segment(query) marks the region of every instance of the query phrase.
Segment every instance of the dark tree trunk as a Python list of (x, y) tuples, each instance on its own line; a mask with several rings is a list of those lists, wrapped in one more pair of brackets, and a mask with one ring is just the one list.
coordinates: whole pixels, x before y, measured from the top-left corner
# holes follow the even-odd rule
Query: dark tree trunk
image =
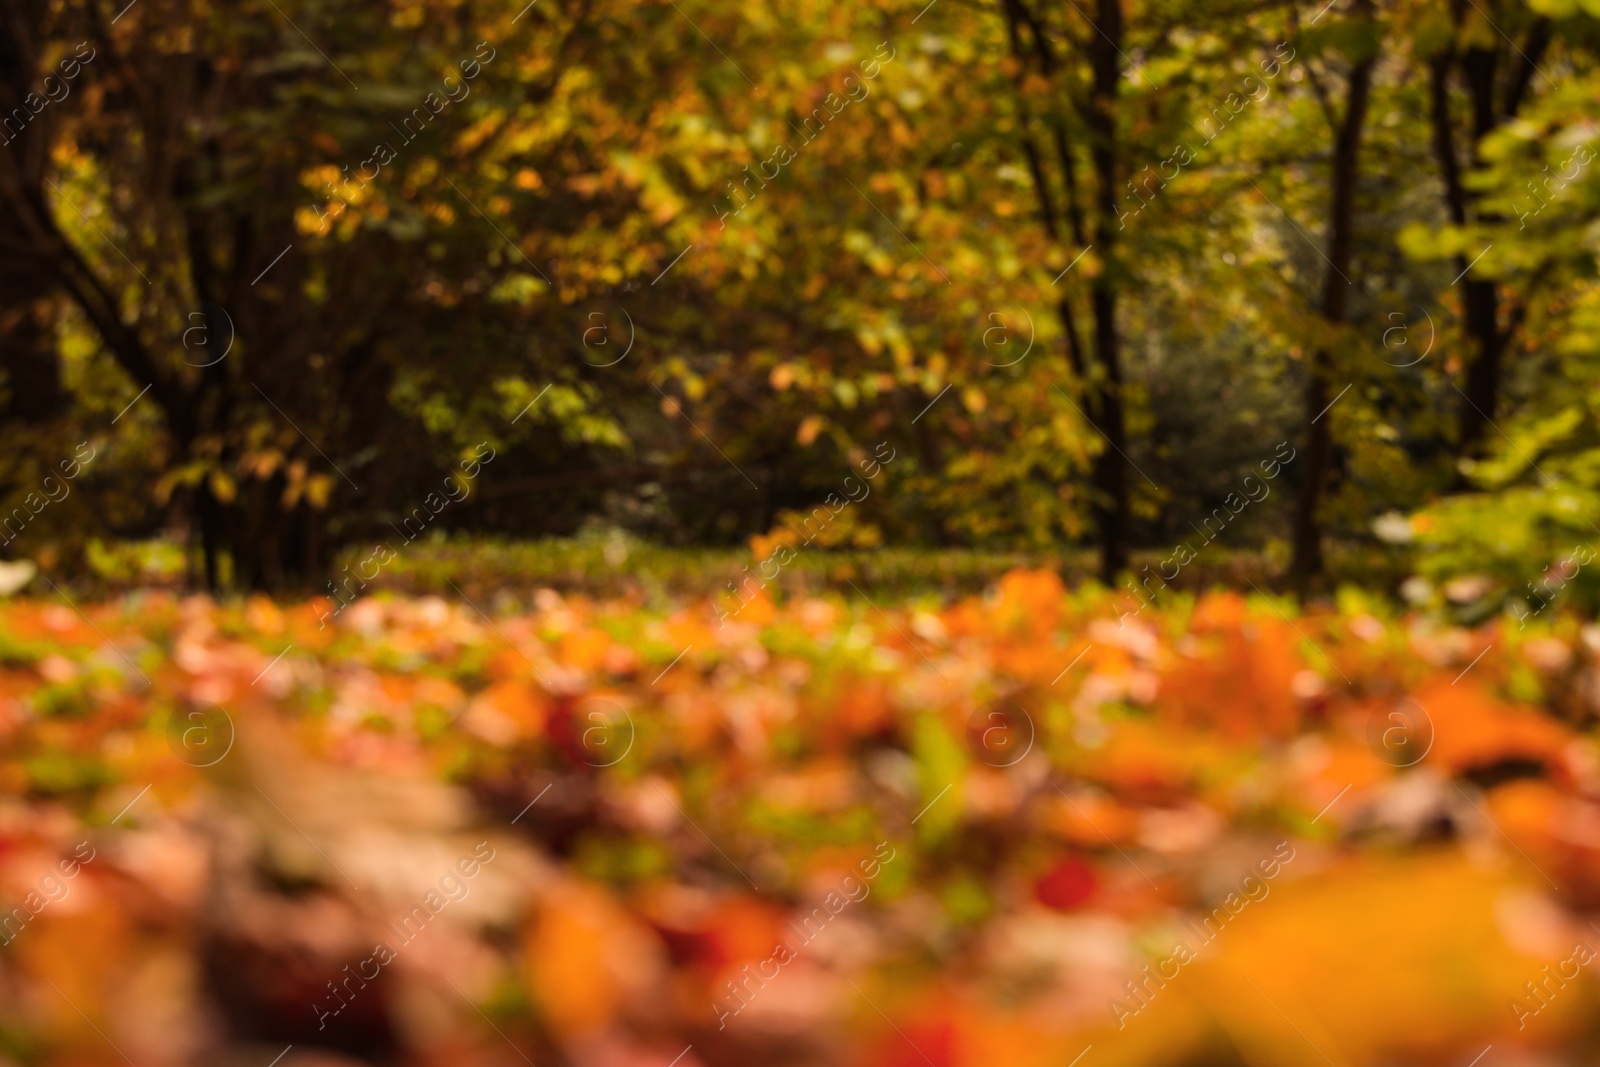
[(1116, 270), (1113, 257), (1117, 228), (1117, 145), (1114, 108), (1121, 76), (1123, 26), (1121, 0), (1097, 0), (1096, 25), (1089, 49), (1093, 72), (1090, 124), (1094, 134), (1091, 156), (1097, 180), (1099, 204), (1095, 240), (1106, 268), (1094, 279), (1092, 297), (1094, 352), (1099, 380), (1095, 395), (1100, 403), (1090, 406), (1107, 445), (1096, 458), (1094, 477), (1097, 498), (1095, 506), (1101, 551), (1101, 579), (1109, 585), (1127, 568), (1131, 519), (1128, 468), (1117, 311)]
[(68, 398), (62, 382), (60, 361), (56, 353), (55, 323), (56, 301), (48, 295), (47, 282), (7, 277), (0, 280), (0, 382), (4, 388), (4, 402), (0, 406), (0, 424), (39, 425), (51, 421), (66, 409)]
[[(1464, 402), (1459, 411), (1458, 448), (1462, 456), (1476, 456), (1480, 450), (1485, 432), (1495, 414), (1505, 338), (1499, 324), (1499, 300), (1495, 282), (1468, 276), (1469, 261), (1464, 254), (1458, 258), (1466, 329), (1473, 340), (1475, 352), (1468, 366)], [(1491, 50), (1471, 49), (1461, 61), (1471, 99), (1474, 164), (1480, 163), (1479, 150), (1482, 139), (1498, 125), (1494, 104), (1497, 58)], [(1448, 122), (1448, 106), (1443, 117)]]
[(197, 520), (199, 528), (206, 588), (214, 593), (219, 589), (220, 579), (218, 567), (222, 541), (222, 522), (221, 510), (208, 488), (202, 485), (197, 487), (195, 493)]
[[(1450, 105), (1450, 76), (1459, 67), (1466, 89), (1471, 118), (1469, 162), (1481, 165), (1480, 147), (1485, 136), (1517, 115), (1537, 66), (1551, 39), (1550, 21), (1541, 17), (1534, 22), (1522, 47), (1511, 45), (1505, 57), (1505, 85), (1500, 85), (1501, 57), (1499, 50), (1477, 47), (1458, 53), (1451, 49), (1430, 60), (1431, 119), (1435, 154), (1439, 164), (1448, 215), (1453, 225), (1464, 226), (1473, 221), (1498, 222), (1498, 216), (1476, 211), (1476, 196), (1464, 186)], [(1499, 389), (1510, 332), (1500, 325), (1500, 296), (1494, 281), (1469, 276), (1470, 258), (1464, 253), (1455, 257), (1466, 331), (1473, 344), (1458, 419), (1458, 450), (1463, 457), (1479, 455), (1488, 429), (1496, 414)], [(1453, 8), (1458, 30), (1467, 12), (1459, 2)]]
[[(1497, 296), (1494, 283), (1468, 277), (1469, 259), (1464, 253), (1456, 255), (1455, 268), (1460, 278), (1465, 324), (1477, 352), (1469, 364), (1465, 404), (1460, 408), (1458, 442), (1463, 454), (1475, 452), (1488, 418), (1492, 416), (1498, 386), (1500, 351), (1504, 339), (1498, 327)], [(1455, 133), (1450, 111), (1449, 77), (1457, 58), (1453, 52), (1444, 52), (1430, 62), (1430, 115), (1435, 155), (1439, 163), (1447, 213), (1452, 225), (1463, 226), (1468, 222), (1467, 197), (1455, 144)], [(1475, 126), (1484, 119), (1484, 110), (1474, 106)]]
[[(1346, 106), (1336, 134), (1333, 159), (1331, 200), (1329, 209), (1327, 262), (1320, 312), (1326, 323), (1335, 327), (1345, 322), (1352, 283), (1349, 277), (1354, 242), (1355, 198), (1359, 172), (1359, 154), (1375, 58), (1370, 56), (1357, 63), (1349, 74)], [(1303, 594), (1322, 578), (1325, 569), (1318, 513), (1332, 466), (1334, 445), (1328, 407), (1341, 393), (1331, 389), (1332, 354), (1324, 348), (1314, 351), (1304, 398), (1308, 437), (1301, 490), (1295, 511), (1290, 578), (1297, 591)], [(1364, 3), (1360, 9), (1365, 13), (1371, 7)]]

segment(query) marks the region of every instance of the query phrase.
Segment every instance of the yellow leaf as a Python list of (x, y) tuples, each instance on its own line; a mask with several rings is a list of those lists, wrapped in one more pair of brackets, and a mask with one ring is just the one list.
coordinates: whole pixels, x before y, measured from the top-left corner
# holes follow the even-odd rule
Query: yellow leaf
[(208, 484), (212, 494), (220, 502), (225, 504), (230, 503), (236, 498), (237, 492), (236, 482), (226, 473), (219, 470), (213, 470), (208, 477)]

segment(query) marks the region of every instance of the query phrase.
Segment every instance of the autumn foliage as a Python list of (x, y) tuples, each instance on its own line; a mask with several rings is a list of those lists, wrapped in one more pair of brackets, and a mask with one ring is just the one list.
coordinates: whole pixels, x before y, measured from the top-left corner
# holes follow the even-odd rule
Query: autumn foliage
[(1600, 937), (1587, 918), (1600, 901), (1600, 754), (1593, 739), (1597, 633), (1565, 618), (1543, 631), (1461, 630), (1357, 601), (1303, 614), (1263, 598), (1218, 593), (1120, 617), (1117, 597), (1067, 590), (1048, 572), (1012, 572), (987, 595), (948, 605), (793, 598), (719, 625), (710, 600), (663, 609), (543, 593), (532, 612), (495, 618), (441, 599), (362, 599), (324, 626), (327, 605), (136, 595), (97, 606), (15, 601), (0, 608), (0, 879), (5, 895), (0, 1011), (5, 1063), (266, 1062), (292, 1044), (288, 1062), (666, 1064), (1070, 1064), (1143, 1064), (1466, 1063), (1479, 1052), (1558, 1062), (1584, 1045), (1596, 998), (1584, 964)]

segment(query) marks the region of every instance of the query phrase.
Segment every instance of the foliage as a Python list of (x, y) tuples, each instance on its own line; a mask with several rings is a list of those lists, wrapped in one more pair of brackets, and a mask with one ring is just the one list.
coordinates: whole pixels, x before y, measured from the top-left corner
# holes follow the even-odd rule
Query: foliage
[[(1351, 591), (1335, 608), (1297, 616), (1260, 597), (1182, 595), (1130, 618), (1108, 593), (1067, 593), (1052, 574), (1014, 571), (983, 596), (949, 604), (798, 596), (779, 608), (763, 596), (721, 627), (714, 600), (657, 609), (544, 592), (533, 612), (490, 619), (462, 601), (369, 597), (330, 617), (331, 602), (216, 604), (151, 592), (75, 612), (60, 603), (17, 601), (0, 608), (4, 888), (27, 912), (0, 949), (6, 1045), (20, 1062), (101, 1062), (111, 1046), (154, 1066), (287, 1045), (422, 1062), (716, 1062), (734, 1054), (810, 1062), (1067, 1062), (1089, 1045), (1108, 1062), (1151, 1065), (1250, 1055), (1266, 1063), (1304, 1063), (1307, 1042), (1343, 1063), (1452, 1059), (1485, 1045), (1575, 1063), (1596, 991), (1586, 979), (1524, 989), (1595, 940), (1580, 918), (1600, 896), (1600, 864), (1585, 833), (1597, 805), (1595, 635), (1559, 608), (1519, 628), (1447, 628)], [(394, 926), (415, 904), (427, 928)], [(407, 1023), (424, 1002), (435, 1024)]]

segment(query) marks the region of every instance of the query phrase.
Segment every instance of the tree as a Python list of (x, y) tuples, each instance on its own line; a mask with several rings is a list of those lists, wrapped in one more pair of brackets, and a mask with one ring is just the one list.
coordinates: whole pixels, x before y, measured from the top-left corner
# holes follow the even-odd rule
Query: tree
[[(1422, 43), (1436, 49), (1428, 60), (1432, 140), (1442, 182), (1444, 203), (1450, 223), (1459, 228), (1502, 221), (1465, 178), (1469, 172), (1484, 165), (1481, 148), (1485, 138), (1518, 115), (1539, 72), (1539, 63), (1553, 40), (1551, 20), (1541, 15), (1528, 15), (1520, 4), (1500, 6), (1493, 19), (1476, 4), (1450, 3), (1448, 25), (1424, 24), (1424, 31), (1436, 38)], [(1507, 345), (1521, 318), (1521, 308), (1503, 326), (1497, 281), (1472, 272), (1477, 258), (1463, 249), (1455, 257), (1465, 327), (1476, 348), (1467, 366), (1458, 419), (1458, 450), (1467, 457), (1478, 455), (1486, 429), (1496, 414)], [(1503, 25), (1521, 38), (1520, 44), (1504, 35)], [(1463, 92), (1453, 93), (1453, 80), (1459, 80)], [(1466, 145), (1465, 161), (1459, 144)], [(1465, 123), (1458, 113), (1465, 109)]]
[[(1332, 333), (1343, 326), (1354, 282), (1350, 279), (1355, 241), (1357, 184), (1360, 172), (1360, 149), (1377, 56), (1378, 29), (1370, 0), (1359, 0), (1354, 7), (1342, 110), (1335, 107), (1313, 68), (1309, 76), (1333, 135), (1328, 208), (1325, 227), (1327, 251), (1319, 313)], [(1303, 407), (1307, 428), (1306, 460), (1294, 520), (1290, 577), (1301, 592), (1323, 575), (1324, 567), (1318, 512), (1332, 463), (1333, 447), (1332, 423), (1325, 420), (1334, 398), (1329, 387), (1334, 358), (1326, 345), (1316, 347), (1307, 375)]]
[[(1123, 276), (1115, 258), (1120, 229), (1119, 180), (1124, 169), (1119, 148), (1117, 101), (1122, 74), (1124, 26), (1121, 0), (1097, 0), (1094, 16), (1077, 37), (1063, 26), (1071, 57), (1087, 62), (1089, 90), (1086, 97), (1073, 89), (1082, 79), (1072, 71), (1064, 72), (1043, 17), (1031, 11), (1024, 0), (1007, 0), (1002, 6), (1017, 81), (1020, 144), (1033, 182), (1041, 224), (1052, 243), (1061, 240), (1061, 219), (1065, 219), (1079, 257), (1097, 246), (1101, 268), (1088, 285), (1093, 362), (1088, 362), (1070, 287), (1055, 305), (1077, 387), (1089, 411), (1082, 414), (1102, 439), (1093, 466), (1094, 503), (1102, 580), (1111, 585), (1127, 567), (1131, 527), (1125, 403), (1117, 300)], [(1064, 210), (1057, 206), (1051, 176), (1035, 134), (1028, 79), (1037, 76), (1059, 100), (1047, 103), (1046, 126), (1065, 200)], [(1068, 122), (1074, 118), (1080, 125), (1087, 143), (1095, 193), (1088, 206), (1080, 198), (1079, 164)]]

